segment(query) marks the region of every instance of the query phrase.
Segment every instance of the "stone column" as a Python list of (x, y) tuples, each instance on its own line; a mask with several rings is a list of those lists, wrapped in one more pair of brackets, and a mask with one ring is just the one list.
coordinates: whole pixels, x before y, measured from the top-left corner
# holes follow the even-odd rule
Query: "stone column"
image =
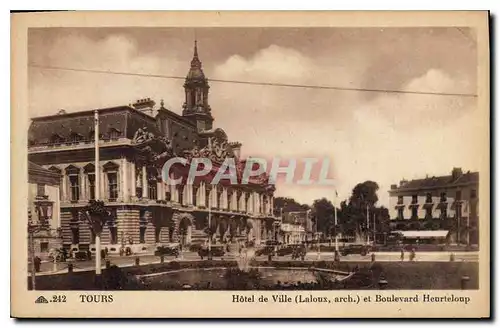
[(128, 202), (129, 200), (129, 195), (128, 182), (129, 178), (128, 171), (128, 163), (125, 157), (121, 157), (121, 164), (120, 168), (121, 168), (120, 172), (121, 177), (120, 182), (122, 182), (121, 186), (121, 192), (122, 198), (124, 202)]
[(273, 213), (274, 205), (274, 197), (272, 196), (270, 196), (269, 203), (270, 204), (269, 209), (269, 214), (271, 215), (275, 214)]
[(183, 185), (182, 188), (182, 196), (183, 194), (182, 200), (182, 204), (180, 205), (187, 205), (188, 203), (188, 187), (187, 185)]
[(212, 199), (211, 206), (215, 208), (217, 208), (217, 200), (218, 196), (217, 187), (215, 186), (213, 186), (211, 190), (211, 195)]
[(231, 209), (232, 211), (236, 211), (238, 207), (237, 200), (238, 202), (237, 194), (237, 190), (233, 190), (232, 196), (231, 207), (232, 207)]
[(131, 175), (131, 189), (130, 194), (131, 192), (131, 197), (135, 199), (136, 195), (136, 183), (137, 185), (136, 178), (136, 167), (135, 162), (131, 162), (129, 166), (129, 168)]
[(221, 205), (222, 209), (227, 209), (228, 207), (228, 203), (227, 201), (228, 197), (227, 188), (225, 187), (223, 187), (223, 190), (221, 196), (222, 200), (221, 201)]
[(80, 200), (84, 200), (85, 198), (85, 176), (83, 170), (84, 169), (80, 169), (79, 174), (79, 185), (80, 189), (79, 190), (79, 198)]
[(61, 200), (64, 201), (68, 200), (67, 199), (68, 192), (67, 191), (67, 180), (68, 178), (65, 171), (66, 170), (62, 170), (62, 190), (60, 191), (62, 194)]
[(162, 184), (161, 180), (158, 180), (157, 183), (157, 200), (162, 200), (164, 195), (163, 196), (163, 191)]
[[(171, 194), (171, 197), (172, 201), (177, 203), (179, 200), (177, 190), (177, 186), (173, 183), (169, 185), (170, 190)], [(170, 176), (172, 182), (173, 180), (171, 175), (171, 177)]]
[(142, 167), (142, 198), (145, 199), (148, 197), (148, 185), (147, 176), (146, 167), (144, 164)]
[(239, 208), (240, 206), (240, 211), (246, 212), (245, 205), (246, 193), (244, 192), (242, 192), (240, 196), (240, 203)]
[(86, 183), (85, 175), (83, 170), (82, 168), (79, 172), (79, 184), (80, 188), (79, 193), (79, 199), (81, 200), (85, 200), (86, 198)]
[(185, 187), (187, 195), (186, 200), (186, 205), (192, 205), (193, 203), (192, 197), (193, 195), (193, 187), (191, 183), (191, 182), (188, 181)]

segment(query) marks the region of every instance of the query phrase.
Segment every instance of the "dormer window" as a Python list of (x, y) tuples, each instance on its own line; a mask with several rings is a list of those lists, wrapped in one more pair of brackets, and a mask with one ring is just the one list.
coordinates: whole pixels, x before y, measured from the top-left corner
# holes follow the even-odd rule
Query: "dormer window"
[(82, 139), (83, 141), (83, 136), (77, 133), (74, 133), (74, 132), (70, 134), (68, 141), (69, 144), (78, 144)]
[(51, 136), (50, 142), (53, 144), (54, 144), (58, 145), (63, 143), (64, 142), (64, 138), (60, 135), (56, 133)]
[(121, 134), (119, 130), (115, 128), (111, 128), (109, 131), (109, 136), (111, 140), (118, 140), (120, 136), (120, 134)]

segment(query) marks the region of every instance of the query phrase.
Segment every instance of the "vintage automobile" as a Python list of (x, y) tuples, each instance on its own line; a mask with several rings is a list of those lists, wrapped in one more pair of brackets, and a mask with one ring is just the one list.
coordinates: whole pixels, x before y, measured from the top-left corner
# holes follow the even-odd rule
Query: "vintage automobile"
[(294, 254), (294, 251), (295, 253), (297, 249), (304, 249), (305, 251), (305, 246), (302, 244), (291, 244), (279, 248), (277, 252), (277, 255), (280, 256), (284, 256)]
[(255, 254), (256, 256), (269, 255), (269, 254), (274, 255), (275, 250), (275, 246), (267, 246), (260, 248), (256, 250)]
[(48, 257), (49, 261), (53, 262), (54, 260), (57, 262), (65, 262), (67, 258), (67, 253), (64, 252), (63, 249), (52, 249), (49, 254)]
[(359, 254), (363, 256), (367, 255), (370, 251), (370, 247), (366, 245), (360, 244), (352, 244), (344, 247), (340, 250), (340, 252), (342, 256), (346, 256), (350, 254)]
[(162, 245), (157, 247), (155, 252), (155, 256), (173, 256), (178, 257), (180, 253), (180, 245), (176, 243), (172, 244)]
[(307, 252), (307, 251), (304, 245), (297, 245), (299, 246), (295, 247), (292, 253), (292, 259), (300, 259), (304, 260), (305, 256)]
[[(211, 247), (211, 251), (212, 257), (220, 257), (224, 256), (225, 252), (225, 246), (223, 245), (212, 245)], [(202, 260), (204, 257), (208, 257), (208, 246), (203, 246), (198, 250), (198, 254)]]
[(84, 261), (89, 260), (88, 252), (84, 251), (78, 251), (74, 253), (74, 259), (78, 261)]

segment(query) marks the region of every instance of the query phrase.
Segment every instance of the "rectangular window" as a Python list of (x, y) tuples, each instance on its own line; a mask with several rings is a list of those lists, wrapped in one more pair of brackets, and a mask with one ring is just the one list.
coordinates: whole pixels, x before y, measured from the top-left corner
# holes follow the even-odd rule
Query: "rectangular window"
[(112, 172), (108, 173), (108, 182), (109, 196), (109, 200), (112, 201), (116, 201), (116, 200), (118, 197), (118, 184), (117, 173), (115, 172)]
[(87, 177), (88, 177), (89, 194), (89, 198), (90, 200), (94, 200), (95, 198), (95, 174), (93, 174), (89, 173)]
[(398, 196), (398, 200), (397, 204), (403, 204), (403, 196)]
[(432, 203), (432, 195), (431, 193), (427, 193), (426, 196), (426, 203)]
[(40, 245), (40, 252), (45, 253), (43, 252), (48, 252), (49, 248), (49, 243), (47, 242), (41, 242)]
[(456, 192), (456, 200), (461, 200), (462, 198), (462, 192), (463, 191), (459, 190), (457, 191)]
[(37, 184), (37, 196), (45, 196), (45, 184)]
[(71, 196), (71, 201), (78, 201), (79, 199), (80, 188), (79, 183), (79, 176), (77, 175), (69, 175), (70, 184)]
[(194, 206), (197, 206), (197, 192), (198, 188), (193, 185), (192, 186), (192, 202)]
[(473, 199), (477, 198), (477, 191), (475, 189), (471, 189), (470, 194), (470, 198)]
[(445, 192), (444, 192), (440, 194), (440, 202), (445, 202), (447, 201), (446, 194)]
[(207, 189), (205, 192), (205, 207), (208, 208), (210, 204), (210, 199), (211, 193), (210, 195), (210, 190)]
[(416, 195), (412, 195), (412, 204), (417, 204), (418, 202), (418, 196)]

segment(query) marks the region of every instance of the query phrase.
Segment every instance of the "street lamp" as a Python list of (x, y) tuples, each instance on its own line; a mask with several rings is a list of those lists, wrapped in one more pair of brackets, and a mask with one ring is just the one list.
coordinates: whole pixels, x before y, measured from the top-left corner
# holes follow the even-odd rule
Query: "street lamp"
[(37, 196), (34, 203), (36, 211), (38, 215), (38, 220), (35, 224), (33, 221), (31, 209), (28, 209), (28, 222), (27, 226), (29, 241), (29, 246), (30, 256), (32, 264), (31, 273), (32, 286), (32, 290), (36, 290), (36, 269), (35, 262), (36, 256), (35, 249), (34, 234), (43, 231), (51, 232), (49, 221), (52, 215), (53, 202), (48, 200), (48, 196), (44, 195), (40, 196)]

